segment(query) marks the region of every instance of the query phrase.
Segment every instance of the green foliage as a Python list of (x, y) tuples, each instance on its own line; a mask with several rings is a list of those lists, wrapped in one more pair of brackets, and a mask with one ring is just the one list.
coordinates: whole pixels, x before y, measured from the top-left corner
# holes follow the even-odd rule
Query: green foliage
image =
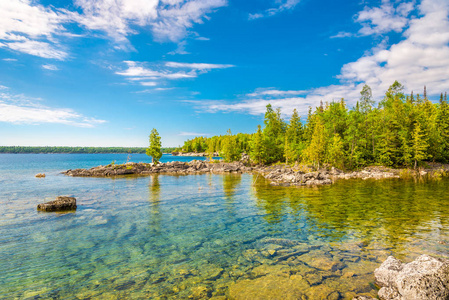
[(237, 136), (233, 136), (230, 129), (229, 129), (227, 133), (227, 135), (223, 141), (221, 156), (225, 161), (226, 162), (230, 162), (237, 161), (239, 160), (241, 156), (241, 152), (239, 147), (238, 146), (238, 140)]
[(159, 160), (162, 156), (161, 145), (161, 138), (155, 128), (153, 128), (149, 137), (149, 142), (150, 144), (146, 151), (147, 155), (152, 157), (152, 163), (157, 164)]
[(265, 159), (266, 156), (265, 151), (265, 147), (264, 140), (262, 132), (261, 127), (262, 126), (258, 125), (258, 129), (256, 133), (252, 136), (251, 142), (251, 146), (250, 157), (253, 162), (257, 164), (263, 164), (266, 162)]

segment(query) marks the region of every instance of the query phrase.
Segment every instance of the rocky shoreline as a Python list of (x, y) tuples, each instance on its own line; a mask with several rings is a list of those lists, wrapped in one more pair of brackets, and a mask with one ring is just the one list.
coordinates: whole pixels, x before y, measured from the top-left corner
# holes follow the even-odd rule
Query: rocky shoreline
[(144, 176), (156, 174), (175, 175), (201, 174), (208, 173), (218, 174), (227, 173), (257, 173), (269, 180), (272, 185), (279, 186), (309, 186), (326, 185), (331, 184), (340, 179), (372, 179), (411, 178), (440, 177), (449, 174), (449, 165), (433, 164), (429, 168), (418, 171), (393, 169), (380, 166), (367, 167), (359, 171), (345, 172), (335, 168), (325, 168), (318, 170), (313, 170), (312, 168), (297, 165), (292, 167), (284, 164), (270, 166), (256, 165), (240, 162), (227, 163), (219, 161), (211, 162), (194, 160), (190, 162), (180, 162), (176, 161), (154, 165), (147, 163), (137, 163), (129, 162), (121, 165), (113, 164), (95, 167), (90, 169), (79, 169), (69, 170), (61, 173), (69, 176), (82, 177), (112, 177), (128, 175), (135, 175)]

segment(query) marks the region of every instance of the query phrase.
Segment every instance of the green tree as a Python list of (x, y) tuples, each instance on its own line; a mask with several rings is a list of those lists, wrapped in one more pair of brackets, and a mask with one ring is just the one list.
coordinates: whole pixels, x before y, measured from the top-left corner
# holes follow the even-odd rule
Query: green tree
[(147, 155), (152, 157), (152, 163), (157, 164), (162, 156), (161, 145), (161, 138), (155, 128), (153, 128), (149, 137), (149, 141), (150, 145), (149, 146), (146, 150)]
[(326, 143), (325, 128), (323, 123), (320, 117), (316, 115), (317, 121), (316, 119), (314, 129), (312, 139), (309, 146), (305, 150), (305, 155), (307, 159), (311, 162), (318, 168), (320, 168), (320, 166), (325, 159), (326, 149)]
[(229, 129), (223, 143), (221, 155), (224, 159), (227, 162), (238, 161), (241, 157), (241, 153), (236, 141), (236, 137), (232, 135), (231, 130)]
[(258, 129), (256, 133), (252, 136), (250, 143), (251, 149), (249, 154), (251, 159), (254, 163), (261, 164), (265, 163), (265, 148), (263, 135), (260, 124), (259, 126), (258, 124)]
[(335, 133), (332, 138), (328, 148), (328, 160), (329, 164), (338, 168), (343, 168), (344, 166), (344, 157), (345, 157), (343, 145), (343, 141), (340, 136), (339, 134)]
[(421, 127), (418, 122), (417, 124), (416, 122), (415, 128), (412, 135), (413, 143), (412, 145), (413, 157), (415, 163), (414, 166), (415, 170), (417, 167), (418, 163), (427, 158), (427, 154), (426, 151), (428, 147), (424, 134), (422, 132)]
[(372, 95), (372, 91), (370, 87), (366, 84), (363, 87), (361, 92), (359, 93), (361, 94), (360, 101), (360, 108), (361, 112), (365, 114), (369, 112), (372, 108), (375, 102), (374, 101)]

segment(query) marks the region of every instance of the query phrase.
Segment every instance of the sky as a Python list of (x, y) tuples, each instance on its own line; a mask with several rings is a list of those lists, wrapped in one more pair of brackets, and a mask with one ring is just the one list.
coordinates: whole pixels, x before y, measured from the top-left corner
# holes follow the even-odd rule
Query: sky
[(309, 108), (318, 106), (320, 102), (345, 100), (348, 107), (353, 107), (359, 98), (362, 86), (367, 83), (372, 89), (374, 98), (380, 101), (390, 85), (396, 80), (403, 84), (407, 93), (421, 94), (425, 85), (430, 100), (437, 101), (441, 92), (449, 91), (449, 0), (404, 1), (270, 0), (0, 0), (0, 145), (41, 146), (105, 146), (146, 147), (151, 129), (156, 128), (161, 136), (163, 146), (177, 146), (196, 136), (224, 135), (227, 131), (253, 133), (262, 122), (267, 103), (280, 108), (286, 121), (296, 108), (304, 120)]

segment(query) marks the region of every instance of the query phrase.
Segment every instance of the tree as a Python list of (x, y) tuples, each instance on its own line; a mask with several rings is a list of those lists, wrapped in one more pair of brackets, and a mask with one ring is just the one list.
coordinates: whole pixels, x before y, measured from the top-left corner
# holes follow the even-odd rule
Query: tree
[(359, 93), (361, 94), (360, 101), (360, 106), (361, 112), (365, 114), (371, 110), (375, 102), (373, 99), (372, 95), (372, 91), (370, 87), (366, 83), (363, 87), (361, 92)]
[(265, 153), (266, 157), (264, 159), (266, 163), (271, 163), (275, 162), (282, 161), (284, 154), (284, 148), (285, 138), (284, 140), (286, 125), (281, 117), (280, 108), (274, 111), (269, 103), (268, 103), (264, 121), (265, 127), (263, 130), (264, 144), (266, 145), (265, 149)]
[(265, 148), (263, 135), (260, 124), (259, 126), (258, 124), (258, 129), (257, 131), (252, 137), (250, 144), (251, 144), (250, 157), (252, 161), (258, 164), (262, 164), (265, 163)]
[(317, 121), (316, 119), (312, 138), (310, 144), (305, 150), (305, 154), (308, 160), (314, 164), (318, 168), (320, 168), (320, 164), (324, 161), (325, 157), (326, 143), (325, 128), (323, 123), (320, 117), (316, 115)]
[(227, 135), (223, 142), (222, 150), (221, 155), (224, 158), (225, 162), (239, 161), (241, 154), (239, 147), (237, 146), (236, 137), (232, 135), (230, 128), (227, 133)]
[(339, 168), (343, 168), (344, 166), (344, 156), (343, 142), (339, 134), (335, 133), (333, 136), (329, 145), (328, 152), (328, 161), (331, 165), (336, 167)]
[(155, 128), (153, 128), (149, 137), (149, 142), (150, 144), (146, 151), (147, 155), (152, 157), (152, 163), (157, 164), (162, 156), (161, 145), (161, 138)]
[(301, 123), (299, 115), (295, 108), (286, 130), (284, 151), (285, 155), (286, 163), (290, 163), (294, 161), (298, 161), (300, 156), (301, 152), (299, 145), (303, 135), (302, 123)]
[(413, 158), (415, 162), (414, 167), (416, 170), (417, 166), (418, 162), (419, 162), (427, 158), (427, 154), (426, 151), (428, 147), (428, 145), (424, 135), (419, 124), (420, 123), (416, 123), (415, 128), (413, 132), (412, 139), (413, 144), (412, 145)]

